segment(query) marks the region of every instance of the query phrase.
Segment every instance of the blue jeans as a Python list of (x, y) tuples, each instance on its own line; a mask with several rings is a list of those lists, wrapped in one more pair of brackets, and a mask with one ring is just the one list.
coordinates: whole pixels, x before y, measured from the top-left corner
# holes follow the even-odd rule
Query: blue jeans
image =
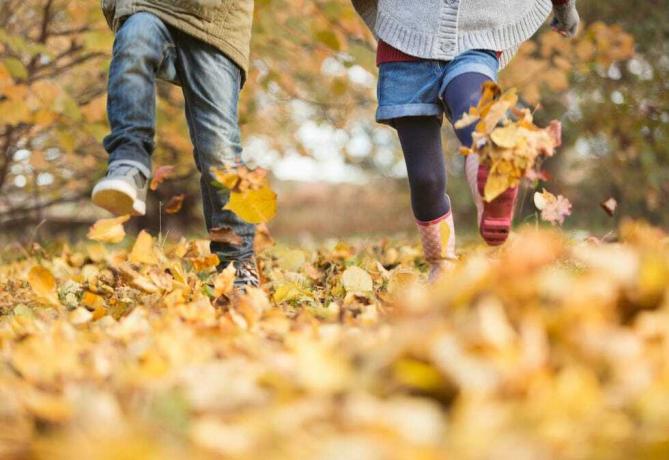
[(154, 147), (156, 100), (155, 81), (159, 78), (182, 86), (185, 100), (186, 116), (194, 149), (195, 163), (201, 174), (200, 179), (205, 221), (208, 230), (219, 227), (229, 227), (244, 240), (241, 245), (212, 242), (211, 247), (223, 263), (250, 258), (253, 254), (254, 226), (243, 221), (231, 211), (223, 210), (229, 199), (229, 190), (213, 187), (212, 168), (241, 166), (241, 147), (238, 120), (238, 101), (242, 80), (241, 70), (221, 52), (209, 45), (169, 26), (150, 13), (140, 12), (128, 17), (116, 33), (110, 70), (108, 96), (108, 116), (112, 133), (105, 138), (104, 145), (109, 155), (109, 163), (124, 163), (138, 167), (149, 178), (151, 171), (151, 157)]
[(499, 67), (499, 63), (493, 51), (477, 50), (469, 50), (457, 56), (451, 61), (424, 60), (409, 62), (390, 62), (381, 64), (379, 70), (379, 77), (377, 89), (378, 107), (376, 118), (379, 123), (392, 124), (392, 119), (415, 116), (435, 116), (441, 120), (444, 114), (451, 116), (448, 112), (448, 103), (445, 99), (446, 89), (453, 80), (464, 74), (480, 74), (496, 82)]

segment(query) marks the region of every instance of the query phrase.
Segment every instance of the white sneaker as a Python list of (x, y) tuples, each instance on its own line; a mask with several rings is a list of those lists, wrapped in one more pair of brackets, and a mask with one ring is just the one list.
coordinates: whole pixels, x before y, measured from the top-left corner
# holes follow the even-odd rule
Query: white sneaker
[(97, 183), (92, 192), (92, 200), (94, 204), (108, 211), (117, 216), (124, 215), (144, 215), (146, 212), (146, 200), (148, 189), (148, 180), (138, 168), (125, 164), (115, 166), (112, 164), (106, 176)]

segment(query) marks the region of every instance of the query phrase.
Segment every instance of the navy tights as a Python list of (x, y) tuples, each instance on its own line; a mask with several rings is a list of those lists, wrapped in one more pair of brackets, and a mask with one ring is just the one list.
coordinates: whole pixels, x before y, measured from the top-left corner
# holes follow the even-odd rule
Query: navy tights
[[(450, 210), (450, 204), (446, 196), (446, 170), (441, 138), (441, 121), (435, 116), (416, 116), (395, 119), (393, 125), (397, 130), (406, 162), (411, 193), (412, 209), (417, 220), (427, 222), (441, 217)], [(470, 107), (477, 104), (480, 99), (482, 84), (490, 78), (478, 73), (466, 73), (455, 78), (447, 87), (443, 96), (450, 115), (450, 119), (454, 122), (461, 118), (464, 113), (468, 112)], [(471, 146), (472, 136), (475, 124), (456, 131), (457, 136), (462, 145)]]

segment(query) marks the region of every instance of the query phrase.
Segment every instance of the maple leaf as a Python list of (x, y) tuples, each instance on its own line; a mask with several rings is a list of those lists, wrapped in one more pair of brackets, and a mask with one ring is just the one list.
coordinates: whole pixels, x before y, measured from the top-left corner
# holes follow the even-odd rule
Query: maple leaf
[(572, 206), (568, 199), (567, 199), (561, 195), (556, 196), (544, 189), (543, 192), (535, 192), (534, 197), (534, 202), (537, 209), (541, 211), (541, 219), (554, 225), (562, 225), (566, 216), (570, 216)]
[(249, 223), (254, 224), (265, 223), (269, 221), (275, 216), (277, 209), (277, 196), (271, 189), (267, 183), (258, 189), (252, 189), (242, 192), (231, 192), (230, 200), (224, 209), (231, 210), (242, 219)]

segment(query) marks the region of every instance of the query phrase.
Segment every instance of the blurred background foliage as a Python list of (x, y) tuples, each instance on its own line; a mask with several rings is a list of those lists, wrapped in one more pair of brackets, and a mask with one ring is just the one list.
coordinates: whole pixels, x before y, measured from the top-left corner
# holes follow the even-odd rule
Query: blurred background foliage
[[(247, 160), (273, 170), (281, 207), (273, 229), (280, 238), (307, 235), (319, 237), (361, 233), (394, 232), (410, 228), (412, 222), (401, 154), (392, 131), (373, 122), (375, 103), (375, 42), (346, 0), (256, 0), (251, 66), (240, 109)], [(523, 49), (501, 76), (504, 87), (517, 86), (526, 104), (536, 106), (539, 124), (557, 118), (563, 122), (565, 146), (544, 166), (551, 180), (530, 185), (566, 195), (574, 204), (574, 213), (566, 225), (604, 232), (624, 216), (641, 217), (666, 228), (669, 224), (666, 201), (669, 194), (669, 5), (668, 1), (579, 0), (578, 5), (586, 27), (575, 41), (566, 41), (545, 27)], [(113, 38), (99, 10), (99, 1), (74, 2), (62, 0), (0, 0), (0, 234), (23, 238), (50, 237), (56, 232), (77, 233), (101, 215), (87, 201), (93, 182), (105, 172), (106, 155), (100, 143), (107, 131), (105, 106), (106, 78)], [(197, 184), (180, 88), (161, 83), (155, 165), (175, 165), (177, 174), (153, 195), (149, 215), (135, 224), (154, 230), (181, 232), (202, 231)], [(474, 224), (474, 212), (462, 176), (462, 162), (449, 127), (444, 129), (450, 177), (449, 190), (464, 228)], [(186, 205), (177, 216), (163, 216), (161, 203), (179, 193), (186, 193)], [(612, 196), (620, 204), (612, 220), (598, 206)], [(524, 194), (520, 220), (530, 220), (534, 214), (529, 193)]]

